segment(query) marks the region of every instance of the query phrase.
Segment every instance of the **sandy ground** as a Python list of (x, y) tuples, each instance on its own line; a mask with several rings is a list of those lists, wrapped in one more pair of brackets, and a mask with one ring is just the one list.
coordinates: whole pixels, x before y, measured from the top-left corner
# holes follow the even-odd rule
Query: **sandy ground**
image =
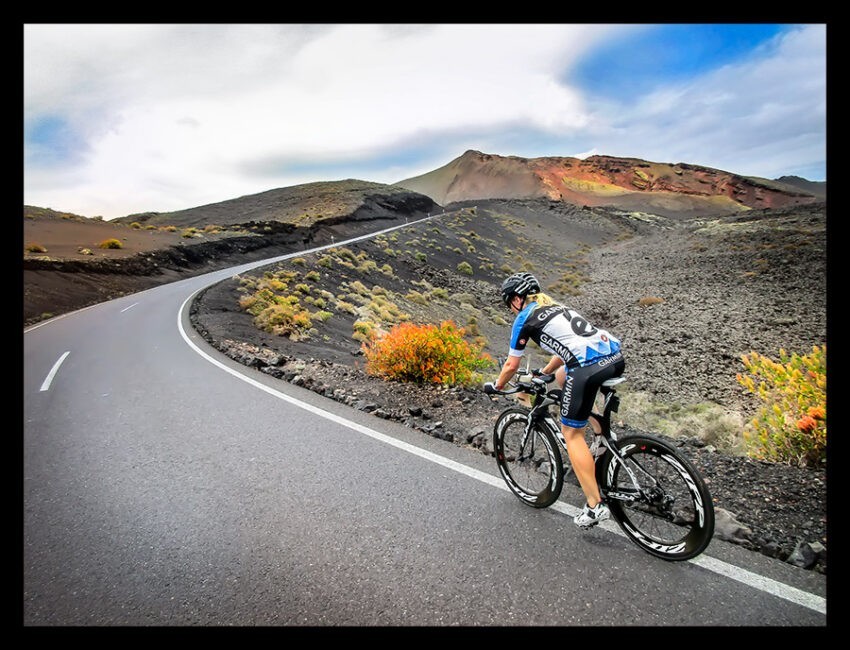
[[(191, 269), (160, 267), (156, 273), (138, 273), (140, 265), (131, 264), (134, 259), (180, 246), (184, 247), (234, 236), (234, 232), (204, 233), (199, 237), (185, 238), (181, 229), (172, 232), (131, 227), (127, 225), (72, 216), (41, 215), (31, 218), (24, 217), (21, 237), (23, 252), (22, 277), (22, 320), (26, 326), (44, 319), (175, 280), (192, 273)], [(121, 243), (121, 248), (100, 248), (101, 242), (114, 239)]]
[[(169, 247), (185, 241), (180, 230), (173, 232), (132, 228), (126, 225), (88, 219), (83, 220), (71, 218), (64, 219), (60, 217), (40, 217), (38, 218), (24, 218), (23, 231), (24, 259), (45, 256), (56, 259), (67, 259), (88, 260), (91, 256), (109, 259), (121, 259), (143, 252)], [(99, 243), (111, 239), (118, 239), (123, 246), (119, 249), (107, 249), (99, 248)], [(28, 251), (26, 246), (36, 243), (47, 250), (44, 252)], [(82, 254), (80, 249), (89, 249), (93, 255)]]

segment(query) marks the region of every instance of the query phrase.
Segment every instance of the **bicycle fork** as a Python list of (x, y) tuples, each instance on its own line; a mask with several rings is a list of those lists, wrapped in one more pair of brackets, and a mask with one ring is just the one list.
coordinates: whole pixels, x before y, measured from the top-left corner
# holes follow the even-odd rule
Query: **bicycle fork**
[[(542, 403), (531, 409), (527, 418), (522, 438), (519, 446), (520, 454), (520, 461), (534, 456), (533, 430), (535, 424), (543, 424), (544, 419), (541, 415), (541, 413), (545, 414), (546, 405)], [(530, 448), (526, 448), (530, 438), (532, 441)]]

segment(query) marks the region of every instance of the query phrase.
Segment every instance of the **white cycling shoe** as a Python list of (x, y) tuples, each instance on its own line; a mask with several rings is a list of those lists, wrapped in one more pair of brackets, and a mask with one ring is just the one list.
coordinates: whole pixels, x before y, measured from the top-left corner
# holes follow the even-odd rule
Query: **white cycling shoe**
[(583, 529), (588, 529), (598, 524), (599, 522), (610, 519), (610, 511), (604, 503), (601, 502), (591, 509), (586, 503), (583, 509), (574, 519), (574, 523)]

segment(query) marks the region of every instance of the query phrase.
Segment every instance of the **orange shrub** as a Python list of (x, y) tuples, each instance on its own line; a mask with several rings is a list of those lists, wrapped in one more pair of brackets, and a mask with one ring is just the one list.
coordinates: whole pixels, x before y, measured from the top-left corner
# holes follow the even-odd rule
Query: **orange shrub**
[(464, 340), (465, 331), (450, 321), (443, 321), (439, 327), (432, 324), (418, 325), (407, 322), (396, 325), (387, 333), (372, 337), (361, 345), (366, 359), (366, 371), (370, 374), (400, 381), (435, 383), (450, 385), (469, 384), (480, 380), (477, 370), (487, 367), (492, 363), (492, 359), (481, 351), (481, 347)]

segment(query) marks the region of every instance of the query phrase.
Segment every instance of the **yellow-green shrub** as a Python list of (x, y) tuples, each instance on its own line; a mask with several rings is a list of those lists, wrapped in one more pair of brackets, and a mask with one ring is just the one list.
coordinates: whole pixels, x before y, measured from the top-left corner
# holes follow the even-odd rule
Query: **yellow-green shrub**
[(281, 300), (269, 305), (255, 317), (254, 322), (259, 329), (277, 335), (297, 339), (299, 334), (304, 332), (312, 327), (312, 322), (310, 313), (298, 305), (297, 301), (287, 300)]
[(428, 298), (416, 290), (412, 290), (406, 294), (405, 298), (410, 301), (416, 303), (423, 305), (427, 305), (429, 303)]
[(247, 294), (240, 297), (238, 304), (241, 309), (256, 317), (264, 310), (271, 305), (275, 303), (276, 296), (274, 292), (268, 288), (262, 288), (251, 294)]
[(117, 239), (112, 238), (101, 241), (97, 246), (102, 249), (119, 249), (123, 248), (122, 242)]
[(370, 321), (361, 319), (356, 321), (353, 325), (353, 330), (352, 338), (361, 342), (361, 344), (371, 340), (376, 329), (376, 324)]
[(742, 356), (742, 363), (749, 374), (737, 374), (737, 382), (765, 403), (744, 430), (744, 441), (748, 455), (755, 458), (804, 466), (815, 466), (825, 461), (827, 435), (826, 412), (826, 346), (814, 346), (810, 355), (789, 354), (781, 348), (778, 362), (754, 352)]
[(464, 340), (465, 331), (450, 321), (444, 321), (440, 325), (404, 323), (395, 326), (388, 332), (363, 343), (362, 347), (366, 361), (366, 370), (369, 374), (402, 381), (434, 383), (450, 385), (467, 384), (480, 380), (477, 370), (490, 366), (493, 360), (481, 351), (481, 347)]
[(368, 274), (373, 271), (377, 269), (377, 263), (373, 260), (364, 260), (357, 266), (357, 270), (362, 273)]
[(358, 311), (356, 307), (352, 304), (348, 302), (341, 300), (336, 300), (336, 306), (337, 310), (348, 313), (353, 315), (357, 315)]

